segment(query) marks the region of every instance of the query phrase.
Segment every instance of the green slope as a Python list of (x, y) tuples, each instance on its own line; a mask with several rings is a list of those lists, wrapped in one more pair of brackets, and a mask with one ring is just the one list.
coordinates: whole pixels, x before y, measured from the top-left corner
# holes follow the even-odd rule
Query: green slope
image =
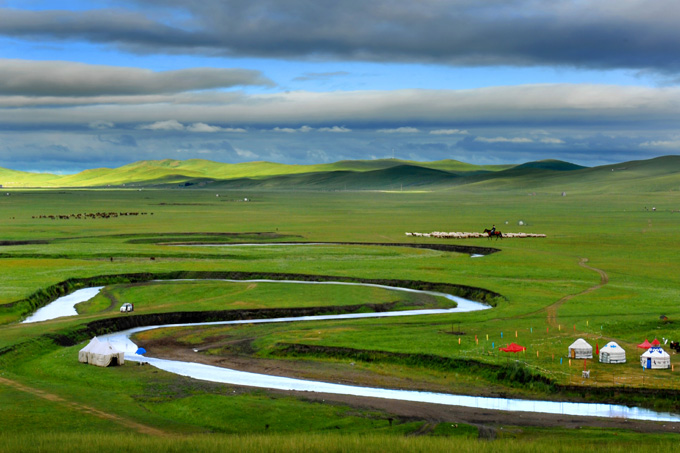
[[(342, 161), (328, 164), (308, 165), (290, 165), (267, 162), (254, 162), (234, 164), (222, 163), (199, 159), (179, 160), (166, 159), (164, 160), (135, 162), (115, 169), (101, 168), (88, 170), (72, 175), (63, 176), (23, 173), (21, 178), (15, 177), (11, 179), (15, 186), (86, 187), (98, 187), (132, 185), (180, 184), (184, 182), (195, 183), (196, 181), (229, 180), (237, 181), (242, 179), (257, 180), (275, 178), (271, 183), (252, 184), (263, 186), (281, 186), (280, 180), (295, 184), (317, 186), (321, 184), (316, 176), (307, 182), (308, 177), (286, 179), (291, 175), (308, 175), (318, 173), (349, 172), (356, 173), (367, 173), (405, 166), (437, 170), (442, 172), (471, 173), (497, 171), (509, 166), (478, 166), (451, 160), (423, 163), (393, 159)], [(336, 175), (329, 179), (335, 183), (342, 176)], [(388, 183), (383, 176), (376, 180)], [(410, 176), (405, 183), (414, 184)], [(351, 184), (363, 186), (352, 179)], [(368, 179), (375, 179), (376, 175), (369, 175)], [(367, 186), (376, 187), (369, 180)], [(13, 170), (5, 170), (9, 174)]]
[(567, 162), (558, 160), (542, 160), (538, 161), (530, 162), (519, 165), (512, 168), (513, 170), (528, 169), (539, 169), (559, 171), (567, 171), (580, 170), (588, 167), (581, 166)]
[(680, 190), (680, 156), (665, 156), (657, 158), (589, 168), (580, 167), (551, 160), (549, 164), (537, 163), (529, 163), (517, 166), (511, 169), (465, 180), (471, 190), (534, 192), (538, 191), (595, 193), (636, 193)]
[(395, 159), (376, 159), (374, 160), (364, 160), (340, 161), (335, 163), (318, 165), (311, 166), (317, 171), (353, 171), (362, 172), (386, 169), (406, 165), (415, 166), (455, 173), (468, 173), (498, 171), (511, 168), (515, 165), (478, 165), (470, 164), (450, 159), (437, 161), (425, 162)]
[(392, 159), (346, 161), (315, 165), (290, 165), (267, 162), (254, 162), (235, 164), (220, 163), (201, 159), (144, 161), (137, 162), (114, 169), (102, 168), (87, 170), (77, 174), (64, 176), (31, 173), (0, 169), (0, 183), (7, 187), (105, 187), (109, 186), (160, 187), (209, 187), (229, 189), (312, 190), (407, 190), (419, 189), (437, 190), (449, 187), (472, 191), (512, 191), (525, 192), (548, 191), (575, 191), (587, 193), (623, 193), (680, 190), (680, 156), (666, 156), (657, 158), (589, 168), (558, 160), (544, 160), (517, 165), (479, 166), (452, 160), (429, 162), (417, 162)]
[(283, 189), (316, 190), (396, 190), (424, 188), (431, 188), (448, 184), (458, 177), (450, 173), (411, 165), (399, 165), (383, 169), (361, 172), (344, 170), (308, 173), (292, 175), (282, 175), (261, 179), (246, 178), (213, 182), (210, 186), (228, 189)]
[(55, 177), (53, 174), (43, 174), (17, 171), (8, 169), (0, 168), (0, 184), (4, 187), (9, 187), (38, 185), (42, 185)]

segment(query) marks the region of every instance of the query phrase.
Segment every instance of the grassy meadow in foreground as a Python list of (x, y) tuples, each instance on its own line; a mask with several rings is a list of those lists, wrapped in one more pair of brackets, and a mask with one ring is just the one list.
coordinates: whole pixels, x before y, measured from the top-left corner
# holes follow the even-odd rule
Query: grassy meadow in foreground
[[(134, 301), (139, 313), (203, 310), (231, 310), (273, 307), (297, 308), (400, 301), (401, 306), (441, 305), (443, 301), (370, 288), (324, 287), (215, 282), (120, 284), (108, 286), (98, 297), (80, 307), (81, 316), (25, 325), (15, 323), (27, 314), (24, 298), (67, 279), (137, 273), (166, 273), (180, 271), (281, 273), (450, 283), (487, 289), (503, 295), (495, 308), (482, 312), (413, 318), (192, 329), (167, 329), (139, 338), (194, 346), (212, 344), (205, 354), (301, 364), (304, 373), (322, 377), (338, 372), (365, 384), (387, 381), (402, 386), (442, 391), (555, 398), (552, 388), (503, 379), (493, 373), (435, 368), (421, 358), (428, 355), (505, 367), (518, 362), (529, 371), (561, 385), (680, 389), (680, 370), (641, 371), (636, 344), (647, 338), (680, 340), (680, 322), (677, 227), (680, 220), (680, 201), (675, 192), (600, 194), (571, 191), (566, 195), (508, 187), (506, 191), (473, 193), (472, 189), (425, 193), (339, 192), (220, 192), (199, 190), (12, 190), (0, 199), (0, 267), (0, 378), (59, 398), (49, 399), (0, 381), (1, 433), (13, 450), (32, 449), (26, 442), (40, 430), (42, 444), (55, 446), (51, 436), (61, 433), (67, 443), (107, 430), (145, 432), (137, 424), (166, 433), (199, 436), (206, 451), (234, 441), (242, 448), (263, 451), (292, 441), (291, 449), (329, 449), (331, 445), (367, 446), (393, 442), (396, 450), (441, 449), (447, 444), (435, 435), (455, 436), (463, 449), (555, 450), (545, 437), (556, 434), (582, 448), (645, 450), (652, 435), (632, 432), (515, 429), (515, 435), (480, 444), (473, 426), (463, 436), (445, 429), (445, 423), (424, 430), (429, 436), (404, 440), (403, 434), (423, 432), (424, 421), (397, 418), (391, 430), (385, 422), (391, 415), (338, 405), (316, 403), (255, 390), (201, 383), (130, 363), (120, 368), (97, 369), (77, 363), (78, 346), (59, 346), (55, 335), (73, 332), (93, 320), (124, 316), (116, 312), (121, 301)], [(264, 242), (439, 243), (496, 247), (502, 251), (478, 259), (457, 253), (394, 246), (352, 245), (203, 247), (186, 243)], [(581, 362), (568, 365), (567, 346), (580, 336), (600, 346), (614, 339), (628, 351), (628, 364), (615, 366), (588, 361), (593, 379), (580, 380)], [(547, 233), (547, 239), (462, 240), (406, 237), (404, 232), (479, 231), (493, 224), (503, 232)], [(351, 373), (346, 359), (334, 352), (339, 347), (413, 355), (421, 362), (356, 362)], [(677, 400), (619, 395), (621, 401), (679, 411)], [(525, 354), (508, 358), (496, 349), (512, 340), (530, 348)], [(169, 452), (182, 442), (151, 437), (143, 441)], [(301, 358), (281, 345), (315, 346), (317, 352)], [(253, 438), (207, 437), (203, 433), (254, 434)], [(77, 214), (114, 213), (118, 216), (73, 218)], [(229, 344), (246, 341), (248, 350), (229, 348)], [(676, 435), (666, 435), (661, 442), (678, 442)], [(349, 435), (322, 437), (337, 429)]]

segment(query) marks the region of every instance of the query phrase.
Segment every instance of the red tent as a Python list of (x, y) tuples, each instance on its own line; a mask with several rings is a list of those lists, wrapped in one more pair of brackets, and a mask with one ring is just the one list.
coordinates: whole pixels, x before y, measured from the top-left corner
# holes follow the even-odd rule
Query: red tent
[(526, 347), (521, 346), (515, 343), (510, 344), (504, 348), (499, 348), (501, 351), (506, 352), (511, 352), (515, 353), (526, 350)]
[(637, 346), (638, 348), (647, 349), (651, 348), (653, 344), (649, 343), (648, 339), (645, 339), (645, 341)]
[(651, 344), (653, 346), (659, 346), (660, 344), (660, 342), (655, 338)]

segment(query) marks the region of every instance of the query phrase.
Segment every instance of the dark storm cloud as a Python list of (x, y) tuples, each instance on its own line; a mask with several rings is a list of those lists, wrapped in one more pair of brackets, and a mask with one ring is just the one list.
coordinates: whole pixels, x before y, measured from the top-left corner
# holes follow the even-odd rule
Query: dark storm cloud
[(125, 95), (140, 95), (174, 93), (248, 85), (274, 85), (270, 80), (262, 76), (259, 71), (237, 69), (197, 68), (158, 72), (136, 68), (95, 65), (58, 61), (0, 60), (0, 95), (41, 96), (65, 97), (72, 96)]
[(680, 16), (676, 0), (643, 1), (639, 0), (601, 0), (596, 2), (540, 0), (467, 0), (402, 2), (390, 0), (316, 0), (230, 0), (179, 1), (175, 0), (138, 0), (121, 3), (135, 4), (135, 12), (120, 9), (79, 11), (30, 11), (0, 8), (0, 34), (17, 38), (44, 38), (68, 40), (82, 40), (119, 46), (142, 53), (198, 53), (216, 55), (346, 59), (374, 61), (417, 61), (467, 65), (563, 65), (593, 68), (630, 68), (670, 73), (680, 69), (680, 37), (676, 25)]

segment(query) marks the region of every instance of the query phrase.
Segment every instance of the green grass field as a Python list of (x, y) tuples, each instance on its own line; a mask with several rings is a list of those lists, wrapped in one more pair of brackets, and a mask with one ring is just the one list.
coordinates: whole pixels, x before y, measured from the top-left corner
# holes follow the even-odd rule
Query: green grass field
[[(452, 437), (461, 450), (571, 451), (594, 447), (604, 451), (666, 449), (679, 440), (677, 435), (603, 429), (544, 429), (525, 426), (494, 426), (496, 440), (478, 440), (479, 427), (461, 424), (459, 430), (447, 428), (451, 423), (416, 420), (339, 404), (325, 404), (273, 393), (194, 381), (130, 363), (118, 368), (97, 369), (77, 363), (77, 352), (84, 344), (60, 345), (58, 338), (78, 338), (88, 322), (123, 316), (117, 312), (120, 302), (134, 301), (138, 314), (196, 311), (319, 307), (395, 303), (395, 309), (446, 305), (442, 300), (372, 288), (214, 282), (115, 282), (116, 275), (243, 272), (269, 274), (278, 273), (443, 283), (481, 288), (501, 294), (495, 308), (482, 312), (424, 317), (193, 329), (168, 329), (139, 336), (142, 341), (168, 341), (190, 346), (211, 345), (204, 354), (299, 366), (302, 375), (323, 377), (343, 372), (360, 384), (388, 382), (413, 388), (462, 393), (616, 402), (680, 411), (680, 398), (653, 389), (680, 390), (680, 370), (642, 371), (636, 344), (646, 339), (680, 339), (680, 320), (677, 231), (680, 219), (678, 195), (672, 191), (605, 191), (585, 181), (582, 188), (570, 185), (566, 198), (557, 191), (533, 189), (510, 181), (503, 191), (468, 187), (435, 192), (227, 192), (218, 197), (209, 190), (12, 190), (0, 199), (0, 267), (0, 379), (0, 401), (1, 451), (56, 450), (86, 442), (101, 451), (141, 448), (175, 451), (190, 443), (194, 449), (369, 451), (391, 449), (417, 451), (449, 449)], [(81, 316), (28, 325), (16, 324), (48, 288), (68, 280), (102, 277), (110, 283), (98, 297), (78, 308)], [(501, 251), (478, 259), (457, 253), (407, 247), (342, 245), (201, 247), (174, 243), (263, 242), (439, 243), (496, 247)], [(591, 380), (581, 380), (582, 361), (568, 365), (567, 346), (580, 336), (600, 346), (614, 339), (628, 351), (626, 365), (606, 365), (590, 359)], [(462, 240), (406, 237), (404, 232), (479, 231), (493, 224), (503, 232), (546, 233), (546, 239)], [(508, 358), (496, 349), (512, 340), (528, 347), (527, 353)], [(347, 359), (337, 348), (376, 352), (376, 360)], [(106, 218), (58, 219), (74, 213), (139, 213)], [(300, 357), (285, 345), (314, 346), (315, 353)], [(501, 372), (516, 366), (518, 360), (522, 379)], [(429, 363), (431, 355), (448, 360), (447, 365)], [(640, 392), (608, 392), (616, 386)], [(460, 360), (473, 361), (475, 367), (459, 367)], [(550, 384), (535, 380), (528, 375), (546, 377)], [(562, 438), (559, 448), (549, 439)]]

